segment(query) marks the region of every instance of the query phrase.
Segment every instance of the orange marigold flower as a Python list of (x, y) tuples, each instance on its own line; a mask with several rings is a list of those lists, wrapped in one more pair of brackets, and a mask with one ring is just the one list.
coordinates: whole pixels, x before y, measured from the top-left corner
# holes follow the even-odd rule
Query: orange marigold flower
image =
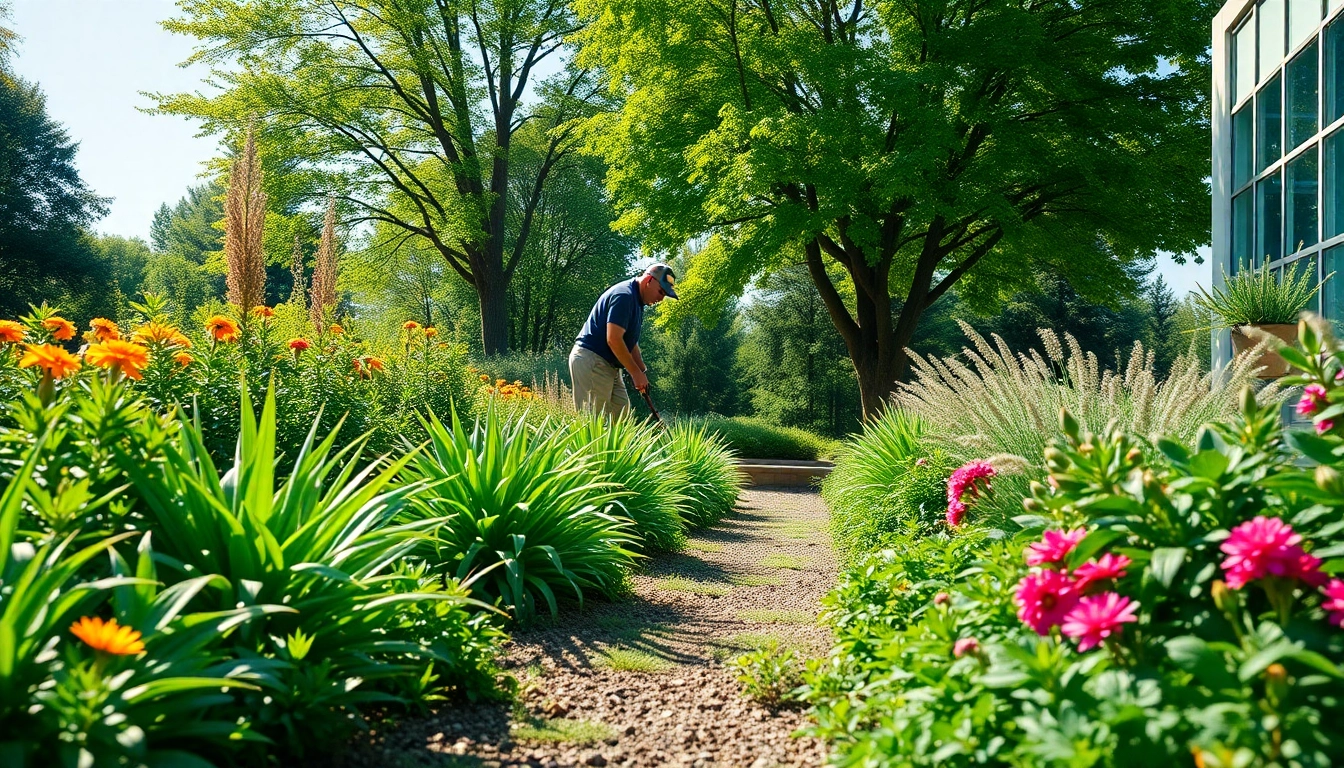
[(268, 319), (274, 316), (275, 312), (273, 308), (264, 305), (260, 305), (253, 308), (252, 313), (253, 315), (261, 318)]
[(480, 374), (479, 379), (482, 383), (487, 383), (491, 380), (487, 374)]
[(39, 366), (54, 379), (59, 379), (78, 370), (81, 366), (80, 360), (61, 347), (49, 344), (39, 345), (29, 344), (25, 347), (26, 351), (18, 366), (23, 367)]
[(237, 341), (241, 334), (238, 324), (229, 318), (220, 315), (216, 315), (209, 318), (206, 322), (205, 327), (215, 340), (227, 343)]
[(155, 322), (138, 327), (132, 334), (132, 340), (138, 343), (163, 343), (168, 345), (190, 347), (192, 342), (176, 328), (170, 325)]
[(428, 338), (435, 338), (438, 333), (436, 328), (432, 326), (426, 326), (424, 329), (424, 335)]
[(370, 370), (383, 371), (384, 369), (384, 365), (382, 360), (376, 357), (369, 356), (364, 358), (364, 362)]
[(496, 387), (502, 387), (507, 384), (506, 380), (500, 378), (495, 381)]
[(291, 350), (300, 351), (310, 349), (311, 344), (307, 339), (301, 338), (294, 338), (289, 341), (288, 345)]
[(0, 320), (0, 343), (18, 343), (23, 341), (25, 337), (25, 330), (23, 324), (10, 320)]
[(43, 326), (53, 332), (53, 335), (56, 340), (65, 341), (74, 338), (77, 331), (76, 326), (70, 321), (60, 317), (53, 316), (43, 320)]
[(411, 332), (416, 330), (420, 328), (419, 323), (413, 320), (405, 322), (402, 328), (406, 331)]
[(174, 355), (174, 361), (184, 367), (188, 366), (194, 361), (194, 357), (189, 352), (181, 351)]
[(329, 333), (339, 336), (345, 333), (343, 327), (338, 324), (332, 324), (329, 328)]
[(119, 625), (114, 618), (104, 622), (100, 617), (83, 617), (70, 626), (71, 633), (95, 650), (115, 655), (135, 655), (143, 652), (145, 647), (140, 632), (129, 627)]
[(99, 344), (90, 345), (84, 357), (89, 364), (109, 369), (116, 369), (131, 379), (140, 380), (142, 369), (148, 365), (149, 351), (146, 347), (131, 342), (120, 340), (109, 340)]
[(120, 330), (118, 326), (114, 321), (104, 318), (95, 318), (90, 321), (91, 331), (95, 342), (119, 339), (121, 338)]

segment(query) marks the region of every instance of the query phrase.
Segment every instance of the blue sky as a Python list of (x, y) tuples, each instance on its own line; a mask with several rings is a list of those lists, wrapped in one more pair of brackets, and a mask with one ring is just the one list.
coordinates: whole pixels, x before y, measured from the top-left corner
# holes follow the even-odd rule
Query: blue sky
[[(203, 87), (204, 67), (181, 68), (179, 64), (192, 53), (192, 40), (163, 31), (158, 22), (176, 13), (173, 0), (13, 0), (11, 25), (22, 38), (13, 67), (22, 77), (38, 82), (46, 93), (49, 114), (63, 124), (80, 146), (76, 161), (85, 181), (100, 194), (114, 198), (109, 215), (96, 226), (101, 232), (147, 238), (154, 211), (164, 202), (175, 202), (197, 178), (205, 161), (217, 151), (214, 138), (196, 138), (197, 126), (183, 118), (147, 115), (137, 110), (152, 105), (140, 92), (193, 91)], [(1194, 288), (1195, 282), (1209, 286), (1210, 264), (1181, 266), (1164, 257), (1159, 267), (1178, 296)]]

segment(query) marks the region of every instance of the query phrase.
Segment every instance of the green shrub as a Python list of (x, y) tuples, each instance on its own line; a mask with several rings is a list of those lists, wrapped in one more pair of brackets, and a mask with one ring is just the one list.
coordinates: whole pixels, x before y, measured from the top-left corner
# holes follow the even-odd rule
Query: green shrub
[(721, 437), (727, 447), (739, 455), (748, 458), (806, 460), (828, 459), (834, 452), (838, 442), (800, 428), (778, 426), (759, 418), (747, 417), (710, 417), (703, 419), (690, 419), (691, 423), (702, 424), (711, 432)]
[(734, 454), (718, 436), (710, 434), (705, 426), (697, 427), (687, 424), (673, 424), (664, 436), (665, 449), (677, 468), (687, 476), (685, 491), (688, 501), (682, 516), (691, 527), (705, 527), (715, 524), (734, 509), (743, 479), (741, 472), (737, 469)]
[(638, 536), (632, 545), (646, 552), (681, 550), (686, 544), (685, 524), (680, 513), (689, 501), (683, 490), (689, 482), (683, 466), (668, 456), (652, 427), (627, 415), (615, 418), (586, 412), (577, 415), (568, 428), (570, 453), (586, 458), (604, 480), (614, 483), (624, 492), (612, 505), (612, 511), (631, 520)]
[(483, 600), (500, 603), (520, 619), (530, 618), (543, 603), (554, 616), (558, 611), (557, 597), (569, 595), (581, 602), (589, 589), (611, 596), (625, 589), (627, 569), (634, 563), (632, 523), (610, 512), (612, 505), (628, 493), (600, 476), (587, 455), (568, 451), (568, 434), (563, 430), (532, 430), (523, 419), (507, 420), (492, 405), (469, 432), (454, 412), (450, 428), (431, 415), (424, 423), (431, 440), (426, 451), (416, 456), (407, 469), (407, 476), (433, 485), (432, 491), (418, 498), (414, 514), (434, 522), (433, 563), (460, 579), (472, 578), (472, 590)]
[(1242, 262), (1240, 271), (1230, 277), (1224, 272), (1224, 286), (1215, 286), (1212, 293), (1200, 288), (1194, 298), (1195, 305), (1209, 313), (1215, 319), (1219, 329), (1250, 325), (1296, 323), (1299, 315), (1310, 303), (1320, 289), (1321, 283), (1317, 283), (1314, 269), (1307, 269), (1308, 263), (1295, 263), (1285, 268), (1281, 277), (1267, 264), (1256, 270)]
[(770, 640), (760, 649), (741, 655), (733, 661), (732, 666), (737, 672), (737, 678), (742, 687), (744, 695), (770, 708), (777, 708), (798, 703), (799, 699), (796, 690), (803, 684), (802, 667), (794, 649), (781, 647), (777, 640)]

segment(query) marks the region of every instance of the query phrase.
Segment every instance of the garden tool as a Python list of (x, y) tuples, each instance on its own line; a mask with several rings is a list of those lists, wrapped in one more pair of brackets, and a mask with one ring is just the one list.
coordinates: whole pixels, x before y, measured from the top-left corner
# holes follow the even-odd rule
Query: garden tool
[(644, 400), (655, 420), (659, 425), (666, 429), (666, 425), (662, 421), (660, 416), (657, 410), (652, 403), (651, 398), (647, 390), (638, 390)]

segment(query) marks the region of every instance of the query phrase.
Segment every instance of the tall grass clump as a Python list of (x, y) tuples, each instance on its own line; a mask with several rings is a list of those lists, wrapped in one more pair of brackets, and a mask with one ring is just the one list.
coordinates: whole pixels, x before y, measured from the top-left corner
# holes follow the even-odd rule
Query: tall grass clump
[(1231, 277), (1224, 274), (1224, 285), (1208, 292), (1201, 287), (1194, 299), (1196, 305), (1212, 314), (1222, 328), (1258, 324), (1295, 324), (1300, 314), (1308, 305), (1322, 284), (1316, 282), (1314, 266), (1306, 270), (1306, 260), (1286, 267), (1282, 278), (1277, 277), (1268, 265), (1258, 269), (1243, 269)]
[(638, 546), (645, 552), (681, 550), (686, 544), (685, 524), (680, 513), (690, 500), (684, 491), (689, 482), (685, 468), (665, 452), (657, 434), (645, 424), (636, 421), (628, 414), (614, 418), (602, 414), (583, 412), (568, 426), (569, 452), (588, 457), (592, 467), (607, 481), (617, 484), (626, 493), (613, 503), (612, 511), (631, 520), (639, 539)]
[(612, 510), (615, 503), (629, 494), (617, 484), (603, 479), (587, 455), (570, 451), (566, 430), (532, 429), (524, 418), (508, 418), (492, 403), (469, 430), (455, 412), (448, 426), (432, 415), (423, 422), (430, 439), (426, 450), (411, 461), (406, 473), (410, 481), (432, 483), (433, 489), (416, 497), (415, 514), (427, 518), (444, 518), (436, 530), (431, 561), (456, 578), (476, 577), (472, 587), (479, 599), (500, 604), (520, 619), (531, 618), (542, 605), (556, 615), (560, 597), (571, 597), (581, 602), (589, 590), (611, 596), (625, 589), (627, 570), (634, 560), (632, 522)]
[(726, 446), (722, 438), (709, 432), (705, 426), (678, 423), (669, 427), (664, 437), (666, 451), (673, 461), (686, 475), (687, 483), (684, 489), (688, 502), (682, 516), (691, 527), (712, 526), (733, 510), (743, 481), (743, 476), (736, 466), (734, 452)]

